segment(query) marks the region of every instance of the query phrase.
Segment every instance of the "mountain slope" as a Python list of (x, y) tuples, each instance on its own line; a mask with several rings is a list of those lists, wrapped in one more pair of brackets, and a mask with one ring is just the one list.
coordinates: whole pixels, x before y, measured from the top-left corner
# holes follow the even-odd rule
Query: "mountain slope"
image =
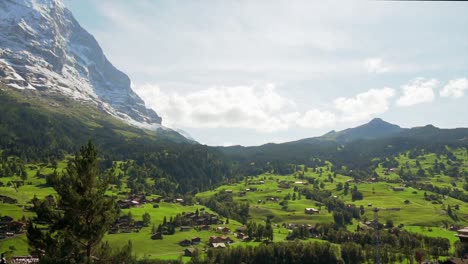
[(105, 112), (136, 126), (156, 129), (161, 127), (161, 118), (153, 110), (146, 108), (143, 101), (131, 90), (129, 77), (117, 69), (108, 61), (99, 45), (92, 35), (82, 28), (69, 11), (60, 0), (1, 0), (0, 6), (0, 81), (12, 88), (33, 90), (42, 95), (61, 94), (78, 101), (94, 105)]
[[(130, 148), (139, 142), (144, 142), (145, 146), (167, 145), (188, 142), (186, 138), (171, 130), (165, 130), (154, 136), (154, 132), (132, 126), (120, 120), (99, 111), (93, 107), (81, 104), (71, 99), (66, 98), (60, 95), (50, 96), (41, 96), (34, 91), (9, 89), (0, 83), (0, 133), (0, 150), (23, 158), (41, 160), (45, 158), (57, 158), (69, 153), (73, 153), (82, 145), (91, 139), (97, 144), (110, 153), (119, 147)], [(120, 150), (120, 155), (125, 155), (125, 151)], [(180, 144), (189, 146), (194, 144)]]

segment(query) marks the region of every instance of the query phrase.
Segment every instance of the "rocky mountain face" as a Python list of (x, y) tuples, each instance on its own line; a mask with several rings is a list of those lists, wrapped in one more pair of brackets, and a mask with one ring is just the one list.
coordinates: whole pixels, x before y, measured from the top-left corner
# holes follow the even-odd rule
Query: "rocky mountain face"
[(110, 114), (137, 126), (156, 129), (161, 127), (161, 118), (153, 110), (146, 108), (144, 102), (130, 87), (130, 80), (128, 76), (114, 67), (107, 59), (95, 38), (80, 26), (71, 13), (60, 0), (0, 0), (0, 82), (17, 89), (27, 89), (44, 95), (53, 94), (60, 94), (78, 101), (97, 105), (101, 109)]

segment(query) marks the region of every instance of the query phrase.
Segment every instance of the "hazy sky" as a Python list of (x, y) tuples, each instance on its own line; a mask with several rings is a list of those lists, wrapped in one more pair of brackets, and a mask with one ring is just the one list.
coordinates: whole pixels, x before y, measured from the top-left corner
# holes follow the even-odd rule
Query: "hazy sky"
[(66, 4), (83, 27), (95, 36), (109, 59), (115, 66), (130, 76), (135, 90), (149, 106), (162, 116), (164, 125), (185, 130), (201, 143), (212, 145), (257, 145), (269, 142), (282, 142), (320, 135), (333, 129), (337, 130), (365, 123), (375, 117), (407, 127), (431, 124), (440, 127), (468, 127), (468, 15), (468, 2), (339, 1), (325, 4), (317, 1), (233, 1), (65, 0)]

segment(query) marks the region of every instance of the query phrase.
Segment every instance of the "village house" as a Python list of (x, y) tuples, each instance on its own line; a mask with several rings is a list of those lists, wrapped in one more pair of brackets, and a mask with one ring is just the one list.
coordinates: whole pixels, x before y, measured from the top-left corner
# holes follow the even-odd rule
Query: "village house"
[(187, 247), (184, 251), (184, 256), (191, 257), (195, 254), (196, 254), (197, 250), (196, 248), (190, 247), (188, 249)]
[(237, 227), (235, 231), (238, 232), (246, 232), (247, 231), (247, 227), (245, 226), (239, 226), (241, 227)]
[(216, 243), (225, 243), (229, 244), (233, 242), (233, 240), (228, 237), (222, 236), (210, 236), (209, 240), (209, 244)]
[(314, 208), (305, 208), (304, 210), (305, 214), (319, 214), (320, 211), (318, 209)]
[(199, 237), (192, 237), (191, 242), (192, 245), (197, 245), (201, 243), (201, 238)]
[(460, 241), (466, 243), (468, 243), (468, 227), (465, 227), (465, 228), (457, 230), (457, 235), (455, 236), (459, 237)]
[(185, 239), (180, 241), (179, 240), (179, 245), (185, 247), (189, 246), (190, 244), (191, 246), (191, 241), (187, 239)]
[(208, 225), (203, 225), (199, 227), (201, 228), (199, 229), (204, 230), (210, 230), (210, 226)]
[(158, 232), (154, 234), (151, 236), (152, 241), (153, 240), (158, 240), (163, 239), (162, 234), (161, 232)]
[(403, 191), (406, 189), (403, 187), (393, 187), (393, 191)]
[(226, 244), (224, 243), (211, 243), (210, 246), (214, 248), (226, 248)]
[(181, 226), (180, 229), (180, 231), (189, 231), (193, 228), (190, 226)]
[(216, 228), (217, 232), (223, 233), (226, 234), (230, 232), (230, 229), (226, 227), (220, 226)]

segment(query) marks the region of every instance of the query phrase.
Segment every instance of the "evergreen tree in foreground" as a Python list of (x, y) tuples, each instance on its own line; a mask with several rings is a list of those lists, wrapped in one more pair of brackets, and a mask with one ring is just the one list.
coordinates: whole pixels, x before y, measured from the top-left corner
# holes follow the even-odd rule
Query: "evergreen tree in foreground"
[(45, 234), (30, 223), (28, 230), (28, 238), (31, 252), (42, 255), (41, 262), (68, 263), (92, 263), (94, 259), (98, 261), (99, 257), (94, 254), (104, 235), (115, 220), (118, 213), (114, 197), (105, 196), (105, 192), (108, 188), (110, 180), (110, 175), (103, 175), (99, 174), (98, 160), (96, 147), (90, 141), (80, 149), (68, 166), (62, 176), (57, 176), (53, 179), (52, 184), (58, 195), (59, 210), (50, 209), (49, 219), (38, 219), (47, 222), (52, 229)]

